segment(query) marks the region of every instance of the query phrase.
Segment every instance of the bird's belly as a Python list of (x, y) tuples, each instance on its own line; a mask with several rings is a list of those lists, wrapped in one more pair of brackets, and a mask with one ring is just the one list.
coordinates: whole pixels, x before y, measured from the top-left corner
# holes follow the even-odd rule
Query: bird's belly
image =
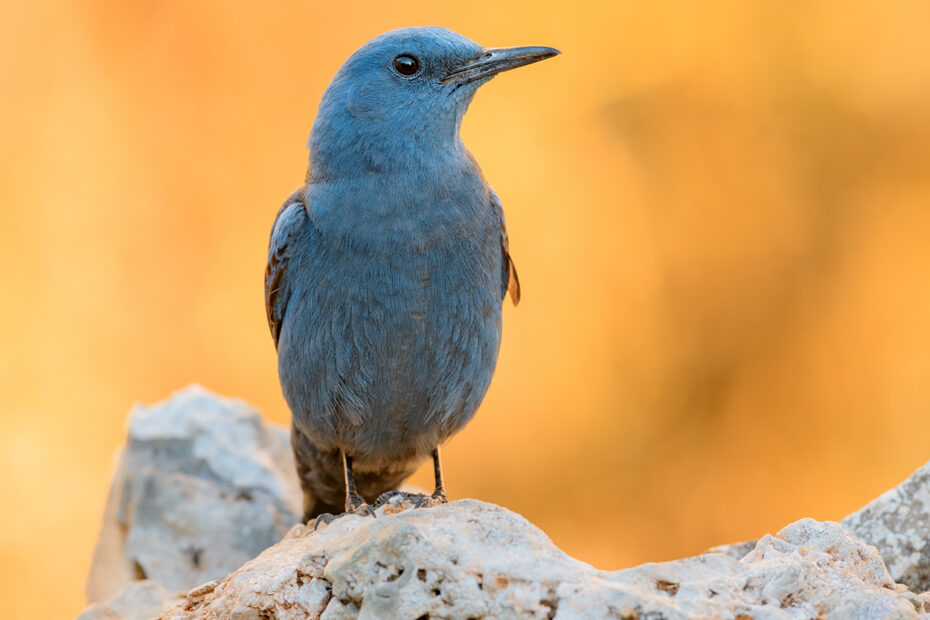
[(326, 276), (304, 291), (287, 316), (283, 330), (302, 335), (298, 340), (283, 332), (279, 355), (282, 384), (296, 423), (310, 438), (324, 448), (339, 448), (354, 456), (360, 468), (377, 467), (382, 463), (425, 455), (469, 421), (486, 392), (496, 363), (501, 330), (500, 272), (490, 253), (440, 250), (429, 252), (399, 252), (375, 258), (334, 261)]

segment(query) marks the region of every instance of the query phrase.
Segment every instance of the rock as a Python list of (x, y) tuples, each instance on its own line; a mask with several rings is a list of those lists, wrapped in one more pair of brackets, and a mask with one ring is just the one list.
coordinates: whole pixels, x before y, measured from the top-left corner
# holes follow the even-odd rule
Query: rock
[[(876, 548), (883, 559), (893, 579), (915, 592), (925, 592), (930, 590), (930, 463), (927, 463), (899, 485), (880, 496), (861, 509), (845, 517), (840, 523), (849, 532)], [(755, 546), (756, 540), (713, 547), (710, 552), (724, 553), (739, 560)]]
[(565, 620), (589, 618), (686, 618), (690, 617), (757, 618), (917, 618), (929, 601), (895, 585), (875, 549), (852, 537), (837, 524), (804, 519), (760, 540), (742, 561), (719, 553), (605, 573), (565, 555), (538, 529), (518, 515), (496, 506), (473, 500), (461, 500), (430, 509), (411, 509), (373, 519), (346, 515), (317, 532), (299, 525), (283, 540), (223, 580), (188, 596), (188, 600), (160, 616), (164, 620), (231, 618), (239, 620), (318, 618), (325, 620), (393, 618), (550, 618)]
[(755, 548), (757, 541), (755, 540), (717, 546), (716, 546), (708, 550), (708, 553), (716, 552), (717, 553), (723, 553), (732, 557), (737, 560), (742, 558)]
[(181, 602), (176, 593), (164, 588), (154, 581), (144, 580), (127, 583), (118, 595), (105, 602), (99, 602), (91, 604), (76, 620), (149, 620), (171, 607)]
[(842, 520), (842, 525), (850, 532), (877, 548), (893, 578), (915, 591), (922, 592), (930, 590), (930, 462), (919, 469), (901, 484), (877, 498), (861, 509)]
[(135, 579), (149, 579), (170, 590), (185, 590), (209, 580), (224, 577), (280, 539), (299, 520), (300, 492), (286, 429), (264, 423), (258, 414), (243, 402), (217, 398), (199, 386), (192, 386), (151, 407), (136, 406), (130, 415), (127, 444), (119, 457), (107, 504), (104, 521), (86, 589), (89, 602), (104, 600), (117, 594), (124, 585)]
[[(804, 519), (758, 541), (720, 547), (699, 556), (612, 572), (600, 571), (565, 554), (527, 520), (505, 509), (471, 499), (427, 509), (411, 509), (409, 499), (399, 497), (377, 511), (378, 519), (344, 516), (315, 531), (297, 522), (301, 500), (286, 429), (266, 424), (242, 402), (222, 400), (195, 386), (154, 407), (136, 407), (130, 419), (128, 444), (120, 456), (88, 586), (90, 605), (81, 620), (126, 620), (157, 616), (168, 619), (225, 618), (240, 620), (315, 618), (326, 620), (385, 618), (667, 618), (911, 618), (927, 616), (930, 594), (916, 595), (894, 578), (924, 591), (927, 577), (923, 541), (927, 539), (930, 465), (841, 524)], [(850, 532), (879, 545), (880, 552)]]

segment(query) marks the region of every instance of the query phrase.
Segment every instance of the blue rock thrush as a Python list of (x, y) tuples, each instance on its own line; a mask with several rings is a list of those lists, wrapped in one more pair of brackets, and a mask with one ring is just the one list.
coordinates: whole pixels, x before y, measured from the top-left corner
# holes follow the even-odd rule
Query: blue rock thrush
[(390, 31), (361, 46), (341, 67), (323, 95), (309, 140), (310, 158), (305, 184), (292, 193), (278, 211), (271, 235), (265, 280), (266, 316), (277, 348), (280, 384), (292, 414), (292, 442), (304, 495), (305, 520), (330, 512), (372, 513), (367, 503), (398, 486), (431, 454), (437, 483), (433, 495), (420, 497), (421, 506), (446, 502), (439, 460), (439, 445), (469, 421), (486, 393), (495, 367), (501, 335), (501, 304), (508, 291), (516, 304), (520, 293), (500, 202), (458, 134), (462, 118), (477, 89), (498, 73), (555, 56), (559, 51), (545, 47), (487, 49), (454, 32), (435, 26)]

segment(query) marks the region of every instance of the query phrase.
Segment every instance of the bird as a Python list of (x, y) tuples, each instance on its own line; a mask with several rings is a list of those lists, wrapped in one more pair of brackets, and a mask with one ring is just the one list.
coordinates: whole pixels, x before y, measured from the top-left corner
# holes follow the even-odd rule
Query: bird
[(549, 47), (486, 48), (451, 30), (432, 26), (394, 29), (366, 42), (342, 64), (322, 96), (308, 142), (309, 161), (304, 184), (290, 194), (276, 214), (270, 238), (264, 284), (267, 320), (276, 348), (281, 391), (291, 412), (291, 441), (302, 490), (304, 522), (338, 514), (372, 515), (376, 499), (387, 497), (428, 458), (433, 458), (435, 491), (417, 497), (418, 507), (446, 503), (439, 447), (471, 419), (488, 390), (497, 360), (502, 330), (502, 305), (508, 293), (516, 305), (520, 291), (501, 202), (460, 137), (461, 121), (478, 88), (502, 72), (550, 58), (561, 52)]

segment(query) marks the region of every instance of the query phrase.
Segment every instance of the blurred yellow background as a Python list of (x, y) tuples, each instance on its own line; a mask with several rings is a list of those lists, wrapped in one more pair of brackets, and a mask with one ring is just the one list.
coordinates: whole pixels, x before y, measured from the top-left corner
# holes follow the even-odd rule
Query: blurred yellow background
[[(463, 136), (504, 203), (525, 298), (517, 310), (506, 305), (503, 347), (495, 380), (478, 416), (444, 451), (450, 495), (498, 502), (527, 516), (568, 552), (606, 569), (694, 554), (712, 545), (759, 536), (804, 516), (837, 520), (906, 477), (930, 455), (930, 3), (742, 1), (555, 3), (441, 2), (277, 3), (84, 0), (26, 3), (0, 3), (0, 286), (4, 292), (0, 312), (0, 591), (8, 617), (70, 617), (83, 607), (83, 585), (127, 412), (133, 401), (156, 401), (192, 381), (251, 402), (273, 421), (288, 421), (263, 310), (262, 281), (268, 234), (277, 206), (304, 179), (306, 141), (321, 93), (338, 66), (360, 44), (382, 31), (403, 25), (442, 24), (486, 45), (554, 45), (564, 52), (556, 59), (499, 77), (480, 91), (464, 123)], [(428, 486), (428, 471), (413, 480)]]

